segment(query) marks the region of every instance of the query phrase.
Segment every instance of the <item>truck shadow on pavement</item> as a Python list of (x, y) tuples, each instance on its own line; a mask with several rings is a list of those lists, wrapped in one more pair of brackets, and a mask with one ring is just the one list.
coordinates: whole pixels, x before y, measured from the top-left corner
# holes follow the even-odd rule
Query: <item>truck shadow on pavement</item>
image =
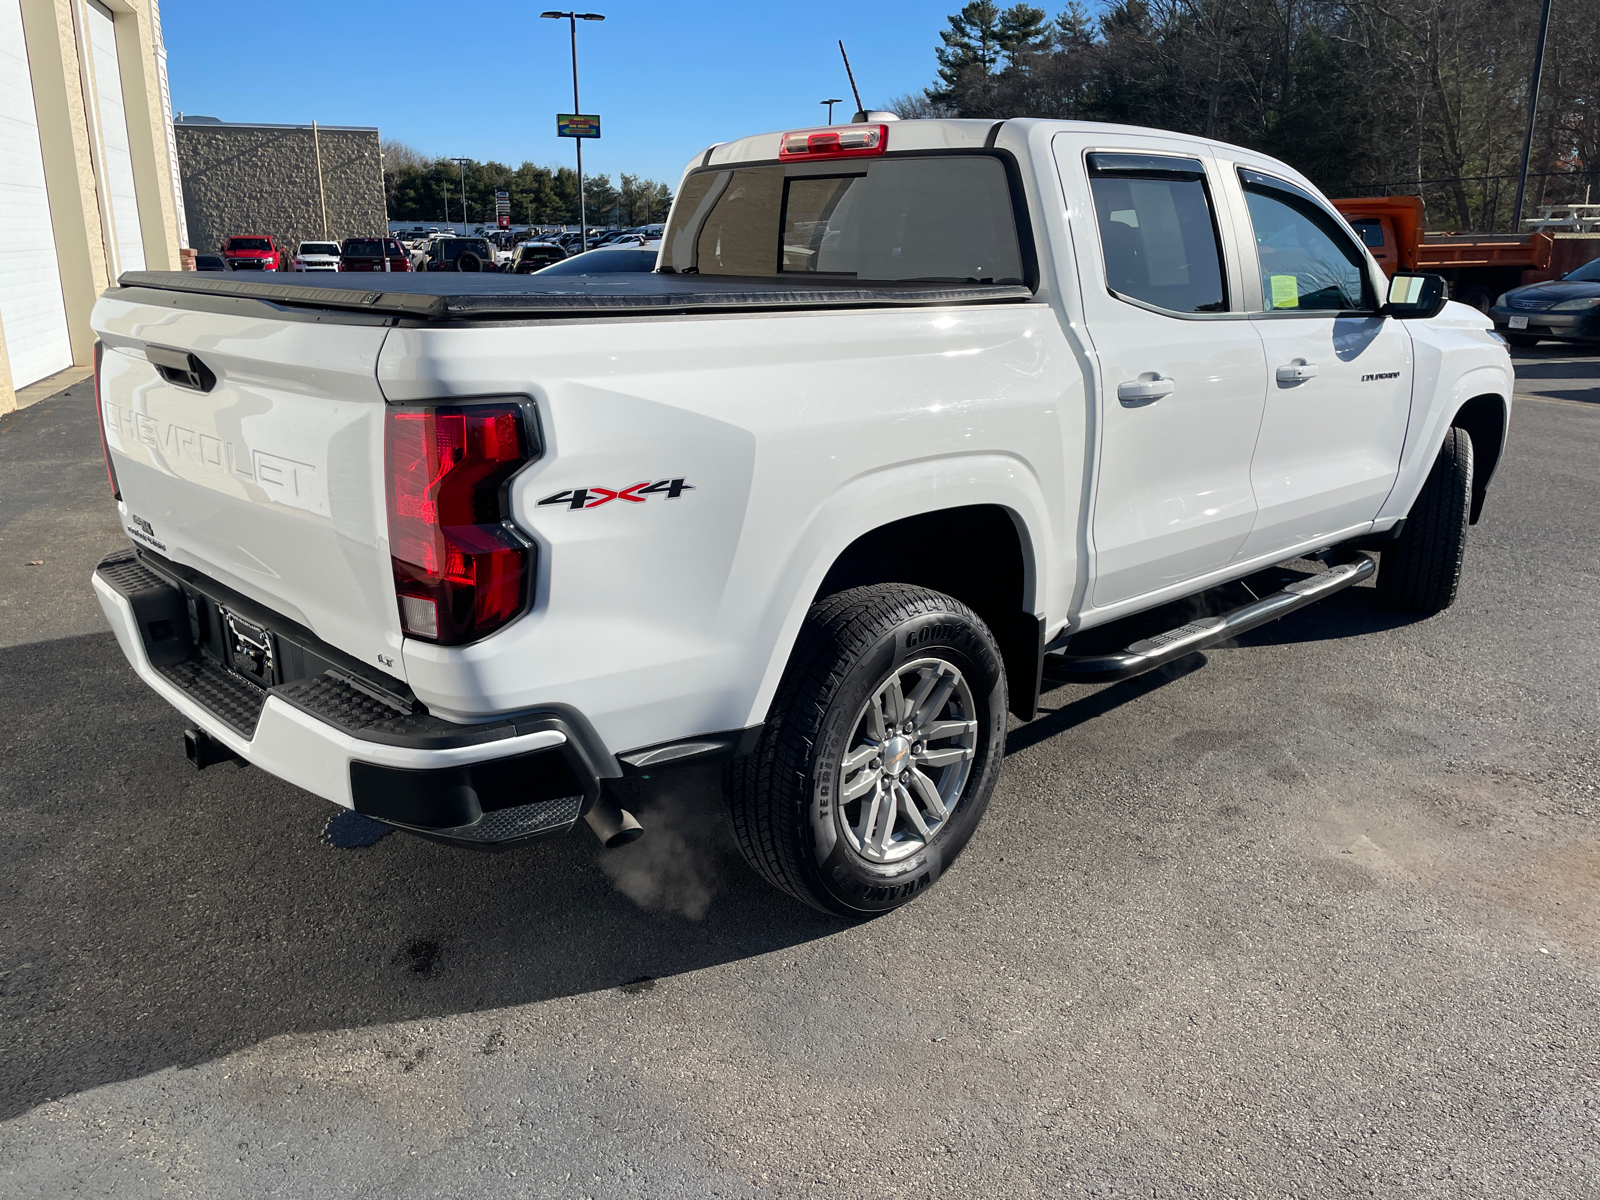
[[(715, 821), (680, 823), (669, 839), (703, 865), (700, 878), (608, 882), (599, 846), (582, 825), (567, 837), (492, 856), (394, 834), (360, 851), (334, 849), (318, 839), (333, 807), (260, 771), (225, 764), (196, 773), (183, 756), (182, 719), (132, 674), (109, 633), (0, 649), (0, 714), (7, 737), (0, 803), (4, 818), (4, 940), (0, 947), (0, 1120), (95, 1086), (212, 1059), (277, 1035), (364, 1026), (506, 1006), (626, 986), (829, 936), (847, 927), (767, 889), (724, 844), (693, 845), (721, 833)], [(717, 800), (707, 781), (689, 780), (680, 804)], [(618, 891), (629, 886), (651, 912)]]
[[(745, 867), (726, 836), (715, 777), (706, 769), (656, 781), (639, 802), (651, 855), (610, 861), (582, 826), (565, 837), (493, 856), (447, 847), (396, 833), (362, 849), (335, 849), (319, 837), (335, 808), (262, 772), (225, 763), (196, 773), (183, 756), (182, 718), (137, 680), (108, 632), (0, 649), (0, 719), (7, 736), (0, 792), (4, 939), (0, 946), (0, 1119), (103, 1084), (208, 1061), (279, 1035), (361, 1027), (531, 1003), (671, 976), (831, 936), (848, 927), (773, 892)], [(1197, 654), (1158, 671), (1082, 695), (1070, 686), (1045, 692), (1042, 716), (1007, 735), (1012, 754), (1113, 711), (1205, 666)], [(1356, 589), (1245, 636), (1240, 648), (1366, 634), (1407, 622), (1377, 607), (1368, 589)]]

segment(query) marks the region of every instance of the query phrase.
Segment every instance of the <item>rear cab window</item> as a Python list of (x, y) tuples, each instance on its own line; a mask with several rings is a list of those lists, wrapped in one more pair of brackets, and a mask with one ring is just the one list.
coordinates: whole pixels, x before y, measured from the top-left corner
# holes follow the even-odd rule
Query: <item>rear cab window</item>
[(993, 152), (892, 155), (802, 164), (766, 164), (695, 171), (684, 183), (664, 236), (661, 269), (669, 272), (880, 283), (909, 282), (1032, 284), (1017, 219), (1015, 194), (1005, 161)]
[(1197, 159), (1154, 153), (1091, 152), (1086, 157), (1105, 267), (1106, 285), (1113, 296), (1177, 314), (1226, 313), (1230, 307), (1221, 239), (1203, 164)]

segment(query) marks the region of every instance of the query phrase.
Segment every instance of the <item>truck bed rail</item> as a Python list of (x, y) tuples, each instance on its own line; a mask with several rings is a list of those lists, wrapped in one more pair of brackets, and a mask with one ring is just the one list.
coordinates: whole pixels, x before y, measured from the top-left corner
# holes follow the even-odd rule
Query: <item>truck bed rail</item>
[(602, 275), (586, 281), (570, 276), (543, 282), (533, 276), (457, 273), (396, 274), (382, 278), (381, 287), (373, 275), (308, 274), (291, 283), (252, 278), (211, 277), (197, 272), (124, 272), (119, 287), (263, 301), (282, 306), (340, 310), (429, 321), (615, 315), (668, 314), (732, 311), (931, 306), (1032, 301), (1033, 293), (1022, 284), (934, 282), (878, 283), (858, 286), (850, 282), (647, 273)]

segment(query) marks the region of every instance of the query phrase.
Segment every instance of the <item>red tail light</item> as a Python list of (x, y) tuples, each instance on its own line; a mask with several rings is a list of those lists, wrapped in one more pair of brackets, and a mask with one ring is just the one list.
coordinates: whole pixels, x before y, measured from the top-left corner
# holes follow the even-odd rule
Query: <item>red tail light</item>
[(852, 124), (817, 128), (786, 133), (780, 139), (779, 160), (784, 161), (829, 159), (880, 155), (886, 151), (889, 128), (886, 124)]
[(529, 603), (534, 550), (509, 519), (502, 485), (534, 455), (521, 408), (513, 403), (422, 409), (396, 409), (388, 413), (386, 437), (388, 520), (393, 574), (403, 631), (409, 636), (445, 645), (458, 645), (484, 637), (521, 614)]
[(102, 343), (96, 340), (93, 351), (93, 384), (97, 422), (108, 479), (115, 500), (121, 501), (120, 490), (109, 450), (109, 445), (105, 427), (104, 402), (101, 389), (101, 366), (104, 348)]

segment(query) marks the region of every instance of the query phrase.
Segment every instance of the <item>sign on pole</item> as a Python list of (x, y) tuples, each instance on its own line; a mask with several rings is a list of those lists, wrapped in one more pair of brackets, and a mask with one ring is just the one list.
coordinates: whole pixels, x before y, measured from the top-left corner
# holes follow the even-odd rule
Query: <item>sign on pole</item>
[(497, 226), (500, 229), (509, 229), (511, 221), (510, 215), (511, 211), (510, 195), (509, 191), (496, 191), (496, 202)]
[(601, 120), (599, 115), (569, 114), (557, 114), (558, 136), (573, 138), (601, 138)]

